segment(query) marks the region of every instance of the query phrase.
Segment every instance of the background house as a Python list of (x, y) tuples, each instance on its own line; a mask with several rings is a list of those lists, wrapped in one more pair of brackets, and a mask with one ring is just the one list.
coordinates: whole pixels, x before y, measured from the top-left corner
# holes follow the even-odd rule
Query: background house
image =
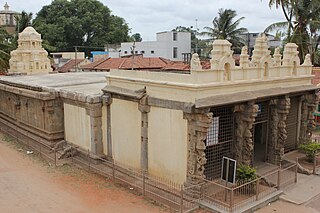
[(16, 29), (16, 25), (17, 25), (15, 17), (18, 16), (22, 15), (18, 12), (10, 10), (10, 8), (8, 4), (7, 5), (7, 1), (4, 6), (4, 10), (1, 10), (0, 13), (0, 27), (2, 27), (10, 34), (14, 34)]
[[(254, 48), (255, 42), (256, 44), (256, 39), (258, 38), (260, 33), (245, 33), (240, 36), (244, 39), (245, 43), (245, 44), (248, 48), (248, 52), (251, 57), (252, 53), (252, 52)], [(273, 49), (282, 45), (282, 43), (281, 39), (278, 39), (274, 36), (270, 34), (266, 33), (265, 34), (267, 39), (267, 43), (270, 48)]]
[(146, 57), (161, 57), (172, 60), (177, 61), (183, 61), (185, 53), (191, 55), (191, 33), (189, 32), (165, 31), (167, 32), (161, 32), (157, 33), (156, 37), (156, 41), (129, 42), (121, 43), (121, 47), (116, 49), (109, 49), (109, 57), (116, 58), (129, 55), (136, 54), (141, 54)]

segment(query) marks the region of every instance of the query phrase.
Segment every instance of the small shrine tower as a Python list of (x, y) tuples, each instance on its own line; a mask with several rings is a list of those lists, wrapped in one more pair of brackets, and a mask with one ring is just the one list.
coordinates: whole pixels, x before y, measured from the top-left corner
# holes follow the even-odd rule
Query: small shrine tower
[(19, 35), (18, 44), (18, 48), (10, 53), (11, 57), (9, 61), (10, 68), (8, 72), (13, 74), (18, 73), (25, 73), (29, 75), (32, 74), (38, 74), (42, 73), (43, 74), (51, 72), (52, 70), (50, 62), (47, 51), (42, 47), (42, 42), (41, 35), (32, 27), (28, 25)]

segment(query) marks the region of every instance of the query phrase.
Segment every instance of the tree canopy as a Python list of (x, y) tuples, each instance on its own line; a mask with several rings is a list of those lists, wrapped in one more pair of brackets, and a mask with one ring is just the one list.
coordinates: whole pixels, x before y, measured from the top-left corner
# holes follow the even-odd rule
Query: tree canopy
[(221, 9), (223, 8), (219, 9), (218, 16), (213, 19), (213, 27), (204, 27), (205, 31), (200, 33), (202, 34), (200, 35), (208, 36), (213, 39), (225, 39), (232, 43), (233, 47), (240, 47), (243, 45), (244, 41), (240, 34), (247, 32), (247, 29), (242, 27), (243, 28), (238, 28), (238, 27), (240, 23), (244, 18), (245, 17), (242, 17), (234, 21), (234, 20), (237, 15), (236, 11), (235, 10), (227, 9)]
[(276, 6), (277, 9), (280, 5), (286, 20), (287, 21), (283, 22), (274, 23), (267, 27), (265, 31), (266, 32), (272, 31), (276, 29), (286, 29), (286, 42), (293, 42), (297, 44), (299, 48), (299, 56), (302, 62), (306, 54), (310, 54), (313, 61), (314, 57), (318, 50), (318, 47), (320, 43), (320, 0), (269, 0), (269, 6)]
[(33, 22), (33, 25), (38, 32), (41, 33), (43, 39), (47, 41), (49, 45), (54, 47), (59, 51), (73, 50), (73, 46), (103, 47), (108, 43), (118, 43), (129, 40), (129, 27), (123, 18), (111, 14), (111, 12), (107, 6), (105, 6), (100, 2), (96, 0), (55, 0), (49, 5), (45, 6), (38, 12), (36, 17)]
[(32, 13), (28, 13), (24, 11), (22, 11), (20, 16), (15, 16), (16, 23), (17, 23), (16, 27), (16, 31), (17, 33), (21, 33), (25, 28), (31, 24), (33, 14)]

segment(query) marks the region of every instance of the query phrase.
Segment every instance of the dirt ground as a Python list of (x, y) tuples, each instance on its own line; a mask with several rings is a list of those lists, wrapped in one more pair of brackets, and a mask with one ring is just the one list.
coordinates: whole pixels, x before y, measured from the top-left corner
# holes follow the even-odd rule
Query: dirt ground
[(82, 213), (93, 212), (97, 213), (114, 212), (120, 213), (141, 212), (165, 212), (166, 209), (144, 199), (140, 196), (134, 194), (128, 189), (114, 185), (111, 180), (107, 180), (98, 175), (92, 174), (72, 166), (65, 165), (61, 167), (55, 168), (50, 165), (33, 154), (26, 155), (27, 150), (23, 147), (15, 143), (10, 139), (0, 133), (0, 212), (11, 213), (33, 213), (37, 212), (54, 213), (60, 212), (69, 213)]

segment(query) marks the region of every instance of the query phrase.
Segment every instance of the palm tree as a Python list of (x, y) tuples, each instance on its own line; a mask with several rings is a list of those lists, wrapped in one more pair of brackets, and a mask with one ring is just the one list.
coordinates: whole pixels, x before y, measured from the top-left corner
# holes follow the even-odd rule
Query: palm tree
[(302, 62), (306, 54), (310, 53), (313, 61), (314, 54), (317, 50), (320, 40), (319, 32), (320, 28), (320, 0), (270, 0), (269, 6), (276, 5), (276, 7), (280, 5), (283, 9), (283, 12), (287, 20), (284, 22), (273, 23), (265, 29), (265, 32), (269, 32), (281, 28), (286, 28), (288, 29), (286, 41), (289, 42), (293, 42), (297, 44), (299, 48), (299, 56)]
[(8, 34), (6, 30), (4, 28), (0, 28), (0, 72), (6, 72), (9, 68), (10, 50), (11, 52), (14, 48), (15, 50), (15, 45), (11, 42), (12, 40), (12, 36)]
[(16, 23), (17, 23), (16, 28), (16, 30), (17, 34), (21, 32), (28, 26), (31, 24), (32, 17), (33, 15), (32, 13), (28, 13), (24, 11), (23, 12), (22, 10), (21, 15), (15, 17)]
[(245, 43), (244, 39), (239, 35), (245, 33), (248, 31), (246, 28), (238, 28), (239, 22), (245, 18), (243, 16), (235, 21), (234, 22), (234, 18), (238, 15), (237, 14), (235, 10), (227, 9), (221, 9), (223, 8), (219, 9), (218, 16), (214, 18), (213, 23), (213, 28), (209, 27), (204, 27), (205, 31), (200, 33), (200, 35), (208, 36), (214, 40), (217, 39), (225, 39), (229, 41), (233, 46), (234, 47), (240, 47)]

